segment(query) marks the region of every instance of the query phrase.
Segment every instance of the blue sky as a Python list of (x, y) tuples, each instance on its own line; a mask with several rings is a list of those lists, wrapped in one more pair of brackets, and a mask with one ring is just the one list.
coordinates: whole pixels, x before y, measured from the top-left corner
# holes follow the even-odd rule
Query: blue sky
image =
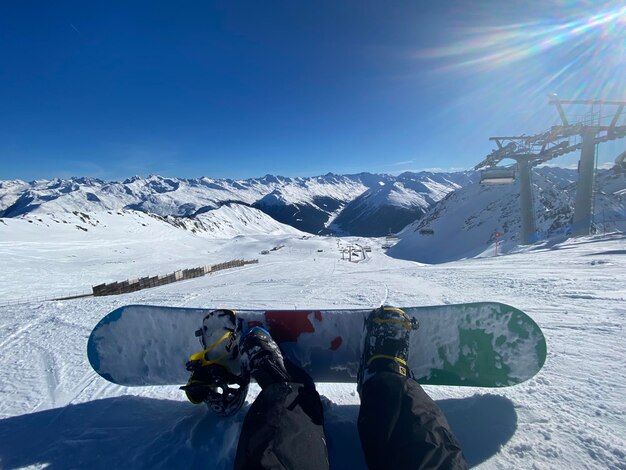
[[(540, 132), (559, 121), (556, 111), (548, 104), (547, 93), (556, 92), (563, 98), (626, 99), (626, 9), (621, 2), (545, 0), (541, 2), (515, 1), (308, 1), (66, 2), (25, 1), (2, 5), (0, 17), (0, 180), (92, 176), (110, 180), (150, 174), (184, 177), (248, 178), (269, 174), (296, 176), (367, 171), (393, 173), (433, 168), (470, 169), (493, 149), (489, 136)], [(625, 140), (601, 146), (600, 163), (610, 161), (626, 147)], [(568, 166), (576, 162), (576, 156), (554, 161)]]

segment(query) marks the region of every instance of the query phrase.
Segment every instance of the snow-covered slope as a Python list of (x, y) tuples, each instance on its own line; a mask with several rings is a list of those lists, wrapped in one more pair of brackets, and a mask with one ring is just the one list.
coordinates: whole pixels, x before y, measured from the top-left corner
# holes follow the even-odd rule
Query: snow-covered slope
[(279, 222), (257, 209), (241, 204), (229, 203), (223, 205), (219, 208), (202, 213), (192, 218), (183, 218), (167, 217), (165, 220), (176, 225), (181, 226), (201, 236), (211, 238), (231, 238), (239, 236), (262, 235), (277, 235), (286, 234), (300, 236), (305, 234), (291, 226)]
[(595, 227), (598, 232), (608, 232), (617, 231), (626, 232), (626, 171), (605, 170), (598, 175), (598, 180), (594, 206), (595, 212)]
[[(400, 235), (400, 241), (388, 251), (391, 256), (429, 263), (437, 263), (483, 255), (490, 256), (494, 254), (496, 231), (500, 233), (501, 250), (506, 251), (518, 245), (521, 222), (519, 204), (519, 181), (514, 184), (492, 186), (475, 183), (464, 187), (449, 195), (420, 220), (406, 227)], [(539, 238), (544, 239), (568, 234), (574, 210), (577, 174), (575, 170), (545, 167), (537, 169), (533, 174), (534, 207)], [(626, 230), (626, 175), (616, 173), (612, 170), (599, 170), (596, 182), (595, 215), (595, 224), (598, 231)]]
[[(89, 213), (76, 211), (57, 214), (33, 213), (13, 218), (0, 218), (0, 245), (12, 250), (12, 262), (17, 264), (9, 267), (26, 274), (25, 280), (36, 279), (38, 284), (45, 284), (47, 292), (54, 292), (54, 296), (65, 296), (76, 292), (76, 285), (67, 281), (69, 266), (92, 266), (97, 267), (81, 280), (82, 291), (89, 291), (92, 285), (113, 281), (165, 273), (160, 271), (164, 259), (177, 269), (181, 269), (225, 261), (212, 255), (222, 244), (235, 237), (280, 237), (284, 236), (301, 237), (303, 233), (292, 227), (279, 223), (256, 209), (236, 204), (228, 204), (194, 218), (164, 217), (132, 210), (104, 211)], [(38, 262), (42, 255), (37, 247), (42, 245), (53, 246), (58, 255), (57, 264), (42, 269)], [(110, 264), (120, 268), (116, 275), (106, 278), (102, 264)], [(260, 242), (258, 249), (249, 255), (254, 259), (261, 250), (273, 248), (274, 244)], [(0, 290), (0, 304), (4, 298), (15, 298), (16, 292), (7, 292), (3, 297)], [(235, 254), (234, 258), (243, 258), (242, 254)], [(130, 270), (122, 266), (133, 266)], [(195, 257), (189, 255), (196, 252)]]
[[(395, 305), (424, 305), (491, 300), (513, 304), (528, 313), (545, 331), (549, 356), (542, 371), (529, 382), (503, 389), (424, 387), (445, 413), (472, 467), (482, 470), (520, 468), (621, 469), (626, 455), (626, 372), (620, 362), (626, 355), (623, 326), (626, 266), (626, 241), (622, 236), (595, 237), (533, 247), (517, 254), (427, 266), (385, 256), (377, 239), (259, 235), (209, 240), (137, 211), (101, 212), (96, 221), (79, 213), (47, 218), (44, 213), (0, 221), (0, 367), (0, 466), (7, 469), (26, 468), (232, 468), (238, 436), (248, 405), (232, 418), (218, 420), (203, 407), (189, 404), (177, 387), (118, 387), (107, 382), (90, 369), (86, 356), (86, 338), (102, 316), (125, 303), (198, 307), (263, 308), (339, 308), (372, 307), (385, 303)], [(359, 398), (354, 384), (318, 384), (323, 401), (329, 457), (333, 468), (366, 469), (357, 432)], [(258, 258), (260, 264), (120, 296), (46, 302), (32, 299), (88, 290), (92, 284), (160, 273), (237, 258)], [(340, 259), (343, 244), (369, 244), (373, 250), (359, 264)], [(31, 300), (24, 305), (2, 305), (8, 300), (25, 297)], [(285, 248), (260, 257), (260, 250), (280, 245)], [(259, 387), (251, 386), (249, 403), (258, 395)]]
[(29, 184), (23, 181), (17, 180), (0, 180), (0, 216), (5, 209), (13, 205), (22, 194), (30, 188)]

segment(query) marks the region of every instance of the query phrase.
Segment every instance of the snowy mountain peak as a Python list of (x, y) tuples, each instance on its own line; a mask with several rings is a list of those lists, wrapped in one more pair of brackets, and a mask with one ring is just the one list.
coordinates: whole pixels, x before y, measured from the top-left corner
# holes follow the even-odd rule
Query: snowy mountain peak
[[(88, 213), (106, 210), (131, 209), (163, 216), (188, 217), (216, 209), (228, 202), (235, 202), (257, 208), (282, 223), (313, 233), (329, 232), (335, 226), (340, 233), (367, 234), (385, 234), (389, 228), (380, 229), (367, 218), (362, 220), (358, 216), (339, 217), (344, 210), (352, 211), (351, 206), (356, 202), (364, 216), (389, 209), (395, 214), (400, 207), (407, 212), (404, 217), (386, 216), (388, 222), (396, 230), (420, 215), (428, 205), (440, 199), (442, 195), (460, 186), (453, 179), (468, 180), (465, 175), (459, 174), (439, 185), (433, 183), (437, 177), (431, 174), (404, 174), (399, 177), (363, 173), (356, 175), (340, 175), (328, 173), (317, 177), (289, 177), (266, 175), (260, 178), (243, 180), (215, 179), (204, 177), (193, 179), (170, 178), (152, 174), (144, 178), (135, 176), (120, 182), (107, 182), (90, 177), (34, 181), (30, 183), (5, 181), (0, 184), (0, 217), (15, 217), (31, 213), (53, 213), (79, 211)], [(364, 196), (363, 203), (358, 202), (360, 196)]]

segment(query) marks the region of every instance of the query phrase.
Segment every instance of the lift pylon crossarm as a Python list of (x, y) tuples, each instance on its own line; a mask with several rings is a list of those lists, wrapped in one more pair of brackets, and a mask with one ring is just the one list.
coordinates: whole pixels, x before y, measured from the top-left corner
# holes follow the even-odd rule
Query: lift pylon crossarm
[[(539, 164), (575, 151), (581, 150), (581, 143), (570, 144), (569, 138), (579, 137), (590, 128), (579, 123), (574, 125), (558, 126), (547, 132), (530, 136), (500, 137), (491, 137), (490, 141), (495, 141), (501, 147), (494, 150), (481, 162), (474, 167), (475, 170), (496, 166), (503, 160), (510, 159), (518, 161), (523, 158), (529, 160), (532, 166)], [(626, 137), (626, 126), (614, 126), (611, 130), (610, 126), (593, 126), (596, 133), (595, 143), (597, 144)], [(502, 145), (508, 140), (507, 145)]]
[[(520, 209), (522, 216), (522, 243), (526, 244), (531, 242), (536, 232), (532, 204), (531, 167), (535, 166), (574, 151), (581, 151), (581, 157), (579, 163), (579, 179), (577, 186), (575, 209), (572, 225), (572, 232), (576, 235), (588, 235), (591, 229), (593, 190), (595, 177), (595, 151), (597, 144), (626, 137), (626, 123), (618, 124), (623, 111), (626, 106), (626, 101), (604, 100), (561, 100), (555, 93), (548, 95), (550, 103), (555, 105), (562, 122), (544, 133), (528, 136), (489, 137), (489, 141), (495, 141), (497, 146), (484, 160), (473, 168), (481, 171), (481, 183), (511, 183), (519, 174), (520, 186)], [(608, 126), (606, 123), (609, 116), (596, 115), (592, 124), (582, 121), (570, 124), (565, 113), (563, 104), (585, 105), (618, 106)], [(499, 166), (499, 162), (506, 159), (516, 160), (517, 164), (513, 174), (511, 168)], [(616, 165), (626, 169), (626, 151), (616, 158)], [(570, 139), (576, 139), (573, 145)]]
[(505, 146), (500, 146), (500, 148), (494, 150), (480, 163), (473, 168), (476, 170), (488, 166), (492, 166), (497, 164), (500, 161), (507, 158), (517, 150), (517, 145), (513, 142), (511, 142)]

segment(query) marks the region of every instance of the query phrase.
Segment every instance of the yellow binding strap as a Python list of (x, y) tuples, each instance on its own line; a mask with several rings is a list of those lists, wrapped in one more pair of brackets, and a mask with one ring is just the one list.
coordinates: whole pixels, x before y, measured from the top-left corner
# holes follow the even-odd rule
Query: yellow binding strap
[(381, 355), (375, 355), (370, 358), (367, 363), (368, 366), (373, 360), (380, 359), (388, 359), (393, 360), (403, 365), (408, 366), (407, 362), (402, 359), (398, 357), (394, 357), (394, 356), (379, 354)]
[(405, 316), (406, 316), (406, 313), (402, 310), (398, 308), (390, 307), (383, 307), (383, 310), (386, 311), (393, 311), (401, 314)]
[(232, 337), (232, 331), (226, 331), (219, 339), (210, 346), (203, 350), (190, 356), (190, 361), (200, 360), (203, 366), (212, 365), (210, 364), (221, 363), (219, 362), (230, 354), (227, 350), (218, 357), (214, 359), (207, 360), (205, 355), (211, 351), (224, 341)]
[(374, 318), (373, 321), (377, 324), (399, 324), (403, 326), (406, 330), (411, 330), (412, 326), (411, 322), (408, 318), (400, 319), (388, 319)]

